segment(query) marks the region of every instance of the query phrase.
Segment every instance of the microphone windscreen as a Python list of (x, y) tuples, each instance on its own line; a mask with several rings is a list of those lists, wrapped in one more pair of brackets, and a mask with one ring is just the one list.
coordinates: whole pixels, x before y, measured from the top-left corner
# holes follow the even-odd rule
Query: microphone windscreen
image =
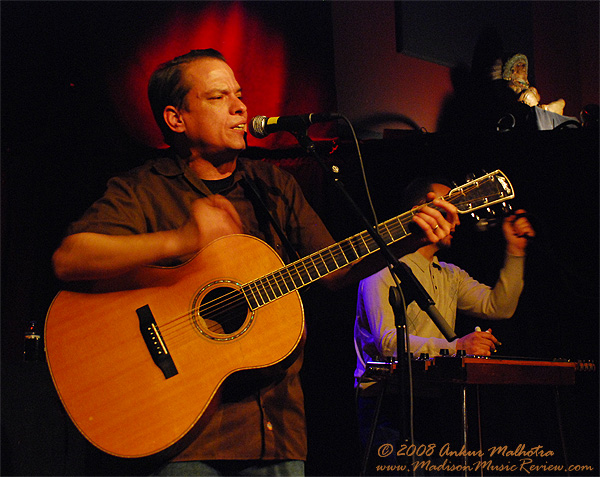
[(256, 116), (249, 122), (249, 131), (251, 135), (257, 138), (261, 139), (267, 136), (268, 134), (265, 129), (267, 117), (265, 116)]

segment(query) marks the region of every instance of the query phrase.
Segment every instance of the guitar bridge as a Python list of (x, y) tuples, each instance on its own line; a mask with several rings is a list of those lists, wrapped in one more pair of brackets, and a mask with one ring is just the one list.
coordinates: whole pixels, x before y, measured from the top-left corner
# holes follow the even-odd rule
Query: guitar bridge
[(168, 379), (178, 374), (178, 371), (162, 337), (159, 330), (154, 317), (148, 305), (145, 305), (136, 310), (139, 320), (140, 330), (147, 347), (154, 362), (162, 371), (166, 379)]

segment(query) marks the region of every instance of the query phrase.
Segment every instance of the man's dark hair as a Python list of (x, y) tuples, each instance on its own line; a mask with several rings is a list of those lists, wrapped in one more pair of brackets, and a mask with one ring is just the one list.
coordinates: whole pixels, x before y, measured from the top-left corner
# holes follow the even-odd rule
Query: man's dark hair
[(416, 206), (425, 204), (427, 200), (427, 193), (432, 191), (432, 184), (441, 184), (446, 186), (452, 188), (451, 184), (446, 178), (437, 176), (429, 176), (427, 177), (420, 177), (414, 180), (404, 189), (402, 201), (402, 207), (405, 212)]
[(185, 106), (185, 97), (192, 87), (183, 80), (184, 66), (189, 64), (196, 60), (206, 58), (214, 58), (226, 62), (224, 56), (217, 50), (210, 48), (192, 50), (188, 53), (177, 57), (160, 65), (153, 73), (149, 81), (148, 88), (148, 97), (154, 117), (163, 135), (165, 142), (169, 145), (173, 145), (173, 141), (175, 134), (168, 126), (165, 121), (163, 115), (164, 109), (168, 106), (172, 106), (180, 108)]

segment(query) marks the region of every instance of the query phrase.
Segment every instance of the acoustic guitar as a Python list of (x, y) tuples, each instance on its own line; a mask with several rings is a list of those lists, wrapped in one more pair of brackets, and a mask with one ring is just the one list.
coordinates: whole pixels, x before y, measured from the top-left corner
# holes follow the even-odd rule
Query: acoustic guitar
[[(323, 277), (379, 249), (369, 232), (365, 231), (285, 266), (277, 253), (260, 239), (245, 235), (231, 235), (216, 239), (186, 263), (175, 267), (142, 267), (128, 277), (128, 284), (117, 290), (95, 293), (59, 291), (48, 310), (45, 327), (45, 351), (54, 385), (68, 414), (82, 434), (94, 445), (105, 452), (119, 457), (143, 457), (167, 450), (190, 432), (216, 400), (219, 388), (228, 376), (240, 371), (265, 369), (280, 364), (294, 353), (304, 334), (304, 315), (299, 290)], [(499, 169), (454, 189), (444, 198), (464, 214), (514, 198), (513, 186)], [(417, 208), (377, 225), (386, 245), (410, 235), (409, 225)]]

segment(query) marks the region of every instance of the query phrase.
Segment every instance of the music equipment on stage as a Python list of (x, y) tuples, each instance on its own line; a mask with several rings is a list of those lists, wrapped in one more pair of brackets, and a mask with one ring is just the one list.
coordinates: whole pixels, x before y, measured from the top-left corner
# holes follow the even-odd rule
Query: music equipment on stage
[[(574, 385), (577, 371), (588, 372), (597, 369), (592, 361), (572, 361), (559, 359), (550, 361), (533, 358), (525, 358), (494, 356), (489, 357), (468, 355), (456, 356), (443, 355), (431, 358), (427, 357), (420, 357), (411, 361), (414, 380), (424, 380), (431, 383), (482, 384), (541, 385)], [(373, 379), (379, 379), (392, 376), (398, 364), (396, 360), (377, 360), (367, 362), (365, 373), (366, 377)]]
[(255, 116), (248, 124), (248, 130), (252, 136), (260, 139), (265, 137), (272, 133), (276, 132), (285, 131), (293, 133), (298, 133), (305, 132), (310, 125), (322, 122), (331, 121), (342, 118), (342, 115), (335, 113), (312, 113), (303, 115), (275, 117)]
[[(476, 394), (477, 416), (476, 420), (479, 430), (479, 453), (483, 452), (481, 440), (481, 425), (479, 409), (479, 385), (554, 385), (556, 410), (558, 416), (560, 439), (564, 441), (558, 397), (559, 386), (575, 385), (575, 376), (577, 371), (588, 372), (597, 370), (592, 361), (573, 361), (559, 359), (550, 361), (532, 358), (492, 356), (488, 357), (482, 356), (465, 355), (462, 349), (455, 355), (449, 355), (449, 350), (440, 350), (441, 355), (431, 358), (426, 354), (410, 359), (413, 380), (416, 387), (421, 385), (431, 393), (431, 385), (436, 389), (441, 385), (445, 391), (450, 385), (460, 390), (461, 402), (460, 406), (462, 443), (464, 450), (468, 448), (467, 388), (474, 387)], [(367, 362), (361, 383), (382, 381), (398, 389), (399, 378), (396, 372), (398, 361), (394, 358), (384, 358)], [(373, 387), (379, 396), (378, 407), (387, 387), (374, 384)], [(467, 476), (468, 462), (468, 452), (463, 455), (464, 476)], [(376, 419), (374, 418), (371, 433), (375, 430)], [(370, 448), (364, 455), (370, 456)], [(362, 469), (367, 467), (366, 461)]]
[[(217, 396), (219, 388), (228, 376), (240, 371), (265, 369), (284, 364), (292, 357), (304, 334), (304, 315), (299, 289), (377, 250), (379, 245), (365, 231), (285, 266), (276, 252), (258, 238), (242, 235), (231, 235), (216, 239), (185, 264), (175, 267), (142, 267), (128, 275), (122, 287), (101, 293), (81, 293), (62, 291), (54, 298), (47, 315), (44, 335), (47, 360), (54, 385), (67, 412), (81, 433), (93, 444), (105, 452), (122, 457), (143, 457), (169, 449), (195, 428)], [(463, 214), (514, 198), (514, 192), (507, 177), (499, 169), (451, 190), (445, 198)], [(410, 235), (409, 225), (418, 208), (378, 225), (378, 229), (387, 245)]]

